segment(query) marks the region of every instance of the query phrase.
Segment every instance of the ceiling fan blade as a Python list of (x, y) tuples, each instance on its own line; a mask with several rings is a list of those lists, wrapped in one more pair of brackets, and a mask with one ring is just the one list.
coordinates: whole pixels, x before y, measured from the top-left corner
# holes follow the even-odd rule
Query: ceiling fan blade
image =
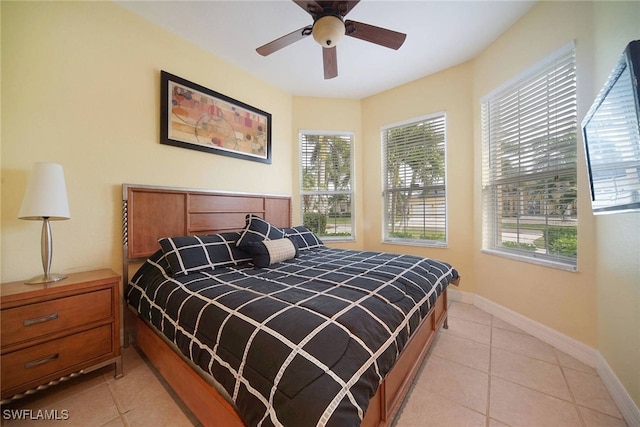
[(346, 35), (373, 43), (396, 50), (400, 48), (406, 39), (406, 34), (383, 28), (350, 20), (345, 21)]
[(265, 56), (269, 55), (293, 43), (298, 41), (311, 34), (311, 27), (304, 27), (281, 37), (270, 42), (264, 45), (257, 48), (256, 50), (260, 55)]
[(334, 78), (338, 75), (337, 64), (337, 58), (336, 47), (334, 46), (330, 48), (322, 48), (323, 54), (324, 79), (330, 79)]

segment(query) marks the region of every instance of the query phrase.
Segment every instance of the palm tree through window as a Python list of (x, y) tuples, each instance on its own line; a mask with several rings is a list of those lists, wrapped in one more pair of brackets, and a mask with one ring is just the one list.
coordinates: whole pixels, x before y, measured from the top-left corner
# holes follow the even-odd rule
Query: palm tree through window
[(301, 156), (301, 202), (303, 218), (303, 224), (324, 239), (354, 239), (352, 209), (353, 191), (352, 178), (353, 146), (353, 133), (343, 132), (337, 133), (304, 131), (299, 133)]
[(446, 141), (445, 113), (439, 113), (404, 123), (383, 128), (382, 135), (385, 176), (384, 201), (385, 216), (384, 235), (385, 241), (415, 243), (430, 245), (446, 245), (447, 238), (445, 145)]

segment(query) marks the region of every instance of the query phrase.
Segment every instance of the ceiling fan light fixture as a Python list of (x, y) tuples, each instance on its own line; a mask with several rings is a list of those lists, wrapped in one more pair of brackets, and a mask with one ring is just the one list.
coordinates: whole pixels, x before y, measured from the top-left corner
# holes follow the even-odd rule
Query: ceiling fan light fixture
[(316, 20), (313, 26), (312, 34), (315, 41), (325, 48), (331, 48), (338, 44), (338, 42), (345, 36), (345, 24), (339, 17), (332, 15), (326, 15)]

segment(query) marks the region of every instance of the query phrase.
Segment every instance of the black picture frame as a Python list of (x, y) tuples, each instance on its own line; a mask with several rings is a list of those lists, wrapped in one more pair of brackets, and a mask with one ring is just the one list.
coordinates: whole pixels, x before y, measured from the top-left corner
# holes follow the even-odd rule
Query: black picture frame
[(247, 104), (162, 70), (161, 79), (160, 143), (168, 145), (269, 164), (272, 162), (271, 136), (272, 120), (271, 114)]

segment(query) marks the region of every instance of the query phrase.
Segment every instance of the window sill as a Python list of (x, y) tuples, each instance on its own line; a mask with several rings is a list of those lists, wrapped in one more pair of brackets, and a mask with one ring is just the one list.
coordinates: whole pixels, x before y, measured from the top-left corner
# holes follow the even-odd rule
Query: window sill
[(503, 251), (492, 249), (482, 249), (481, 252), (486, 254), (493, 255), (509, 259), (533, 264), (545, 267), (553, 268), (566, 271), (573, 272), (577, 272), (577, 266), (575, 265), (558, 262), (545, 259), (522, 256), (517, 254), (510, 253)]
[(400, 239), (388, 240), (389, 239), (381, 241), (383, 242), (381, 243), (388, 244), (406, 246), (428, 247), (437, 248), (447, 248), (448, 244), (445, 242), (427, 241), (405, 240)]
[(356, 241), (355, 237), (346, 237), (348, 236), (342, 237), (336, 237), (332, 238), (324, 236), (318, 235), (318, 237), (322, 242), (327, 243), (339, 243), (344, 242), (346, 243), (350, 242), (354, 242)]

